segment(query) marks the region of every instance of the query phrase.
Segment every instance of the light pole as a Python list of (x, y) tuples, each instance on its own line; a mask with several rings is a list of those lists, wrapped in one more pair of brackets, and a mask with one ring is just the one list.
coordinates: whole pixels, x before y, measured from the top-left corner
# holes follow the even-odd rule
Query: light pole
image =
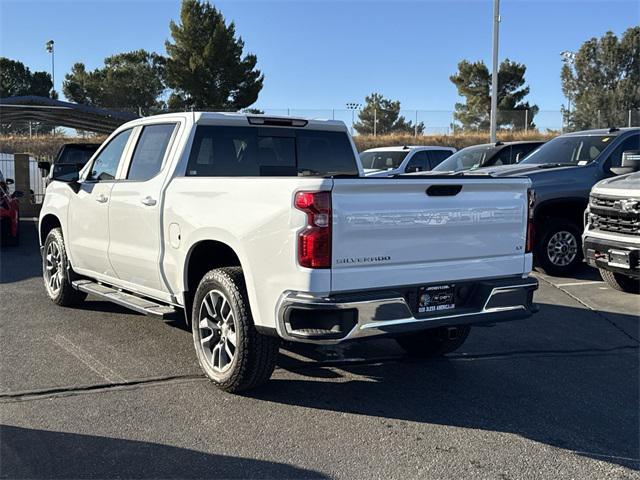
[(355, 121), (355, 111), (360, 109), (363, 106), (359, 103), (354, 102), (350, 102), (345, 104), (347, 109), (352, 111), (352, 115), (351, 132), (352, 136), (354, 134), (354, 130), (353, 126)]
[[(571, 68), (574, 66), (576, 55), (576, 53), (571, 51), (561, 51), (560, 55), (564, 64), (565, 64)], [(571, 111), (571, 96), (569, 92), (567, 95), (568, 108), (567, 109), (567, 124), (570, 117)]]
[(51, 53), (52, 65), (51, 76), (52, 74), (52, 97), (55, 90), (55, 79), (54, 58), (55, 55), (54, 50), (54, 42), (53, 40), (49, 40), (45, 45), (47, 52)]
[(497, 140), (497, 112), (498, 90), (498, 58), (499, 36), (499, 27), (500, 19), (499, 6), (500, 0), (494, 0), (493, 5), (493, 40), (492, 71), (491, 94), (490, 132), (490, 142), (494, 144)]

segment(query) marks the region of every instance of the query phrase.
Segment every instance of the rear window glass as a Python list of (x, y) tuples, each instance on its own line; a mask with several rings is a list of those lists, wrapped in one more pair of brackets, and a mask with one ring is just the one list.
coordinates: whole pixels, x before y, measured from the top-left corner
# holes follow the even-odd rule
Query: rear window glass
[(358, 175), (355, 157), (347, 135), (343, 132), (286, 129), (285, 128), (198, 126), (197, 128), (186, 172), (187, 176), (327, 176), (340, 174), (351, 175)]

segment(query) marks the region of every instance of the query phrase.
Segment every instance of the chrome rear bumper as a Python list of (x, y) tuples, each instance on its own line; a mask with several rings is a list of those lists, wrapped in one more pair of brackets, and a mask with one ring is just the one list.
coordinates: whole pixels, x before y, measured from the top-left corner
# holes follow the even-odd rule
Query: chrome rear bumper
[(349, 340), (374, 336), (389, 336), (438, 327), (500, 322), (528, 317), (537, 310), (532, 301), (533, 293), (539, 286), (535, 278), (511, 278), (473, 282), (465, 282), (460, 285), (472, 290), (464, 306), (451, 311), (424, 315), (418, 315), (410, 305), (412, 301), (411, 293), (419, 287), (404, 287), (390, 290), (321, 297), (302, 292), (286, 292), (279, 301), (277, 330), (280, 337), (290, 341), (324, 344), (334, 344)]

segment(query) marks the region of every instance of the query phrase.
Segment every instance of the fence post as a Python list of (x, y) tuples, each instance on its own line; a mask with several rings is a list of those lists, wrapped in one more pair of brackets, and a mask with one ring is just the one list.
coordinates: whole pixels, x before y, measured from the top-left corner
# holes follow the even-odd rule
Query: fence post
[(632, 125), (632, 111), (633, 110), (629, 109), (628, 114), (628, 127), (631, 127)]
[(525, 123), (524, 128), (525, 134), (528, 130), (528, 109), (525, 109)]
[(600, 128), (601, 122), (601, 111), (599, 108), (597, 111), (597, 127), (595, 128)]
[(417, 139), (418, 133), (418, 110), (416, 110), (415, 115), (414, 135), (414, 137), (416, 137)]
[(22, 217), (35, 217), (38, 213), (30, 200), (31, 199), (30, 190), (31, 192), (30, 181), (30, 162), (28, 154), (14, 154), (14, 169), (15, 191), (22, 191), (24, 195), (22, 198), (18, 199), (20, 208), (20, 213)]

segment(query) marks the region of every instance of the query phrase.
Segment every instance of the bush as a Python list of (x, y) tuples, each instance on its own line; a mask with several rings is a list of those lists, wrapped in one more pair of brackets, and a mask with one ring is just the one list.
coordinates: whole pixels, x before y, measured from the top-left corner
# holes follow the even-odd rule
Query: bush
[[(419, 145), (449, 146), (458, 149), (477, 144), (488, 143), (488, 133), (484, 132), (449, 135), (427, 135), (415, 137), (411, 135), (379, 135), (375, 137), (371, 135), (358, 135), (353, 137), (359, 152), (371, 148), (389, 146)], [(107, 136), (72, 137), (64, 136), (42, 136), (30, 138), (26, 136), (16, 135), (2, 136), (0, 138), (0, 153), (28, 153), (36, 157), (53, 157), (64, 143), (77, 142), (103, 142)], [(531, 132), (499, 132), (498, 137), (499, 141), (548, 140), (556, 136), (559, 132), (542, 133), (533, 131)]]

